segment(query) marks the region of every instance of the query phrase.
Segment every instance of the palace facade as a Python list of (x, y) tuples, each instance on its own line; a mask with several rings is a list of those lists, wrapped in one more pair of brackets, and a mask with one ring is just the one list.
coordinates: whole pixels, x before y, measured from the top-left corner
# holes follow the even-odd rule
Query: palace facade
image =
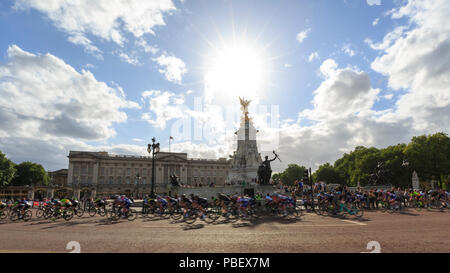
[[(80, 187), (80, 185), (95, 188), (97, 195), (119, 194), (136, 195), (148, 194), (151, 189), (152, 167), (152, 157), (148, 156), (137, 156), (113, 155), (106, 152), (70, 151), (68, 158), (69, 162), (67, 186), (72, 187)], [(230, 161), (224, 158), (216, 160), (200, 159), (188, 159), (187, 153), (176, 153), (160, 152), (155, 155), (155, 193), (169, 192), (169, 187), (170, 175), (175, 174), (179, 179), (180, 184), (193, 186), (197, 185), (208, 186), (212, 183), (217, 186), (224, 185), (227, 178), (230, 165)]]

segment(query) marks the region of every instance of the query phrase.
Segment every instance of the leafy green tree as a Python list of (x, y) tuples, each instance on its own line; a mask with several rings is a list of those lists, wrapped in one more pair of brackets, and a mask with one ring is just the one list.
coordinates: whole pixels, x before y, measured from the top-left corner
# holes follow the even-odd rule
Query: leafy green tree
[(280, 178), (280, 173), (276, 173), (272, 175), (272, 180), (274, 181), (278, 181)]
[(12, 184), (16, 186), (33, 185), (48, 185), (49, 179), (48, 175), (42, 165), (30, 162), (24, 162), (15, 166), (16, 174), (12, 182)]
[(318, 170), (313, 174), (313, 180), (316, 181), (323, 181), (327, 183), (336, 184), (344, 184), (344, 180), (340, 175), (339, 171), (333, 167), (333, 166), (328, 163), (325, 164), (320, 166), (319, 166)]
[(406, 156), (411, 168), (417, 171), (419, 177), (426, 180), (433, 179), (437, 179), (442, 188), (443, 177), (447, 177), (450, 173), (450, 139), (445, 133), (441, 132), (430, 135), (425, 135), (413, 137), (411, 141), (405, 149)]
[(12, 161), (7, 158), (6, 157), (1, 151), (0, 153), (0, 186), (6, 186), (10, 184), (14, 177), (16, 171), (14, 167), (15, 165)]
[(306, 167), (297, 165), (298, 164), (289, 164), (288, 166), (280, 175), (281, 180), (284, 185), (294, 185), (295, 181), (303, 178), (304, 172), (306, 169)]
[(397, 145), (388, 147), (380, 150), (381, 159), (384, 164), (384, 166), (388, 172), (387, 179), (389, 183), (395, 186), (402, 187), (411, 187), (411, 182), (412, 170), (406, 165), (404, 165), (406, 157), (404, 153), (405, 147), (406, 149), (406, 144), (399, 144)]

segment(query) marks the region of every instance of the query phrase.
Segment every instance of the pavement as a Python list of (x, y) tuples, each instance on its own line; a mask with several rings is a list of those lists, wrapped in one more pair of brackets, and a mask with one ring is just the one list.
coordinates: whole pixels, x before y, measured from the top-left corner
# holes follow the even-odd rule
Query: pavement
[[(444, 212), (407, 210), (401, 213), (383, 213), (379, 211), (366, 211), (363, 217), (359, 219), (348, 218), (343, 219), (317, 215), (313, 213), (305, 213), (300, 219), (288, 220), (272, 217), (264, 217), (256, 221), (242, 220), (232, 223), (219, 220), (211, 224), (198, 220), (192, 225), (169, 219), (147, 219), (140, 216), (134, 221), (123, 219), (116, 222), (107, 221), (104, 217), (85, 215), (81, 218), (75, 217), (67, 222), (62, 219), (54, 221), (35, 218), (34, 211), (32, 220), (28, 222), (11, 222), (7, 220), (0, 220), (0, 253), (39, 253), (70, 252), (74, 250), (72, 244), (79, 244), (80, 253), (106, 252), (111, 253), (134, 252), (157, 253), (283, 253), (357, 253), (378, 250), (383, 253), (426, 252), (450, 253), (450, 209)], [(380, 247), (374, 250), (368, 243)]]

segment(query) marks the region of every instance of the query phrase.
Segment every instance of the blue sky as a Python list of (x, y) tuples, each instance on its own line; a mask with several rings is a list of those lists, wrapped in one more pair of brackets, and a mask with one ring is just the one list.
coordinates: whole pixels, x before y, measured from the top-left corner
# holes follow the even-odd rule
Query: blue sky
[[(223, 158), (232, 152), (235, 142), (232, 132), (239, 124), (233, 119), (234, 128), (223, 129), (227, 116), (217, 111), (218, 107), (234, 109), (239, 116), (239, 95), (252, 99), (253, 106), (278, 106), (279, 114), (269, 111), (269, 118), (278, 120), (277, 126), (263, 123), (268, 118), (252, 109), (251, 115), (260, 131), (261, 153), (266, 154), (278, 149), (285, 163), (296, 163), (313, 167), (334, 160), (357, 145), (382, 147), (408, 141), (414, 135), (449, 130), (448, 50), (448, 22), (439, 22), (447, 14), (449, 6), (444, 0), (425, 4), (418, 1), (355, 0), (317, 1), (202, 1), (198, 0), (113, 1), (79, 1), (78, 6), (66, 1), (7, 0), (0, 3), (0, 96), (0, 116), (3, 120), (0, 130), (0, 149), (16, 162), (29, 160), (41, 163), (48, 169), (66, 168), (68, 150), (106, 150), (113, 153), (144, 154), (146, 145), (152, 137), (156, 137), (167, 151), (169, 135), (174, 135), (174, 127), (183, 117), (191, 120), (189, 137), (174, 137), (172, 151), (188, 152), (189, 157)], [(194, 137), (196, 120), (201, 120), (211, 127), (212, 137)], [(237, 76), (214, 61), (234, 47), (238, 53), (225, 55), (225, 59), (232, 59), (231, 70), (237, 70)], [(205, 75), (217, 68), (221, 76), (207, 88)], [(203, 110), (194, 109), (195, 98), (202, 102)], [(255, 83), (253, 92), (238, 88)], [(246, 57), (254, 53), (256, 61), (250, 65)], [(438, 74), (427, 73), (437, 66), (442, 67)], [(237, 55), (243, 49), (250, 49), (248, 54), (242, 57)], [(92, 103), (83, 101), (83, 96), (89, 96)], [(280, 170), (286, 165), (278, 164), (275, 169)], [(227, 85), (238, 77), (240, 82)], [(435, 25), (431, 34), (426, 30)], [(23, 75), (12, 73), (24, 70)]]

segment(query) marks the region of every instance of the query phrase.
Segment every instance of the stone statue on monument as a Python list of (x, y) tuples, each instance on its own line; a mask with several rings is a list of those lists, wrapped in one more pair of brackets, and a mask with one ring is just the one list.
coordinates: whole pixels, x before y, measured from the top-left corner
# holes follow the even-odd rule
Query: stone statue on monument
[(277, 156), (274, 151), (275, 156), (273, 159), (269, 160), (268, 156), (265, 156), (265, 159), (259, 167), (258, 170), (258, 181), (260, 185), (268, 185), (271, 177), (272, 171), (271, 167), (270, 162), (275, 160), (275, 159), (279, 157)]

